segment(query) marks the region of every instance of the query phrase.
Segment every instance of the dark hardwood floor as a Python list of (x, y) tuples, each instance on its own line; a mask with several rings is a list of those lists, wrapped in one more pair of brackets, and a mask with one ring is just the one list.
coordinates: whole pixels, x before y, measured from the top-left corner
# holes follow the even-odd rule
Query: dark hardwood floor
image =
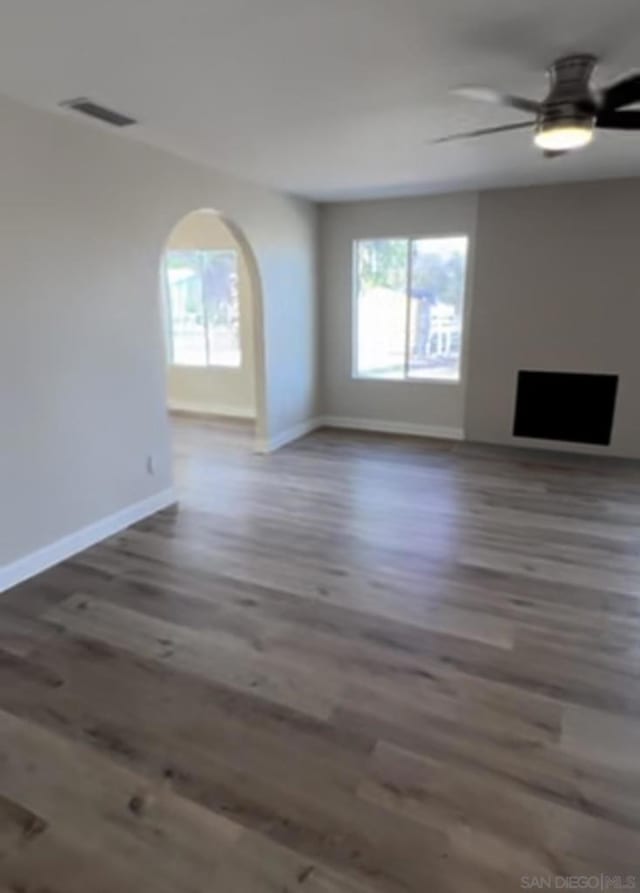
[(640, 468), (622, 463), (322, 431), (267, 458), (252, 454), (248, 429), (183, 420), (175, 423), (176, 468), (181, 503), (0, 597), (0, 890), (15, 893), (399, 893), (513, 893), (549, 878), (606, 875), (640, 878)]

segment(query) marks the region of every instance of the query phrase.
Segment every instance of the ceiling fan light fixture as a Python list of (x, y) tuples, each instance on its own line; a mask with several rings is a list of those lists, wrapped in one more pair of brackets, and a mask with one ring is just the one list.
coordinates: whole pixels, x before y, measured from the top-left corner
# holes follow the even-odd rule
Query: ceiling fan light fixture
[(534, 138), (535, 145), (542, 150), (552, 152), (577, 150), (586, 146), (593, 140), (594, 132), (594, 125), (592, 119), (573, 118), (575, 119), (543, 121), (538, 125)]

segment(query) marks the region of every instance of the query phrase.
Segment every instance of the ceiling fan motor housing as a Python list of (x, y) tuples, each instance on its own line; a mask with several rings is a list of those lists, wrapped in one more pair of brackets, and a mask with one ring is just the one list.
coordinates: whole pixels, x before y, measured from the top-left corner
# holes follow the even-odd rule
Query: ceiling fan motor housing
[(597, 106), (597, 99), (591, 87), (591, 81), (597, 62), (596, 56), (588, 54), (577, 54), (557, 60), (548, 70), (550, 82), (550, 91), (541, 108), (539, 125), (544, 127), (564, 125), (584, 127), (594, 125)]

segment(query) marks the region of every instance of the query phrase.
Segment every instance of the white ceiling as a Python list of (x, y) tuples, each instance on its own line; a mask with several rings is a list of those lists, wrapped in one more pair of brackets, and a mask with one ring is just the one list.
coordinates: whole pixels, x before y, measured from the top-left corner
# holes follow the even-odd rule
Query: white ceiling
[(527, 132), (508, 133), (461, 144), (434, 146), (428, 140), (457, 130), (515, 122), (521, 113), (469, 102), (447, 94), (454, 85), (477, 83), (541, 98), (545, 90), (544, 68), (554, 58), (570, 50), (591, 51), (601, 56), (600, 80), (607, 81), (640, 65), (640, 2), (634, 0), (400, 0), (3, 0), (0, 15), (0, 91), (40, 107), (55, 109), (59, 101), (84, 95), (139, 118), (143, 126), (126, 134), (278, 188), (323, 200), (640, 174), (640, 135), (602, 133), (591, 148), (569, 157), (545, 162), (533, 148)]

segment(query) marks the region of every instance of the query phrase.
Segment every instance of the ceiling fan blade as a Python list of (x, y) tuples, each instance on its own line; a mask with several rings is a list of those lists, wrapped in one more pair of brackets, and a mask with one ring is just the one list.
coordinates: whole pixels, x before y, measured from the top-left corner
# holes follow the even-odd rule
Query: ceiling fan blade
[(519, 123), (465, 132), (435, 139), (430, 141), (435, 144), (445, 143), (460, 140), (479, 137), (496, 133), (532, 128), (536, 121), (529, 121)]
[(452, 91), (455, 94), (473, 100), (493, 103), (536, 114), (540, 111), (541, 103), (527, 98), (505, 93), (488, 88), (470, 86), (457, 88)]
[(635, 73), (622, 79), (603, 90), (602, 95), (603, 107), (605, 111), (613, 110), (627, 106), (640, 101), (640, 73)]
[(535, 121), (530, 121), (519, 123), (475, 130), (438, 138), (430, 141), (432, 144), (438, 144), (495, 134), (505, 132), (533, 128)]
[(600, 129), (624, 130), (633, 131), (640, 130), (640, 111), (611, 111), (605, 110), (598, 114), (596, 120), (596, 127)]
[(552, 159), (560, 157), (569, 153), (564, 150), (545, 150), (543, 154), (545, 159)]

